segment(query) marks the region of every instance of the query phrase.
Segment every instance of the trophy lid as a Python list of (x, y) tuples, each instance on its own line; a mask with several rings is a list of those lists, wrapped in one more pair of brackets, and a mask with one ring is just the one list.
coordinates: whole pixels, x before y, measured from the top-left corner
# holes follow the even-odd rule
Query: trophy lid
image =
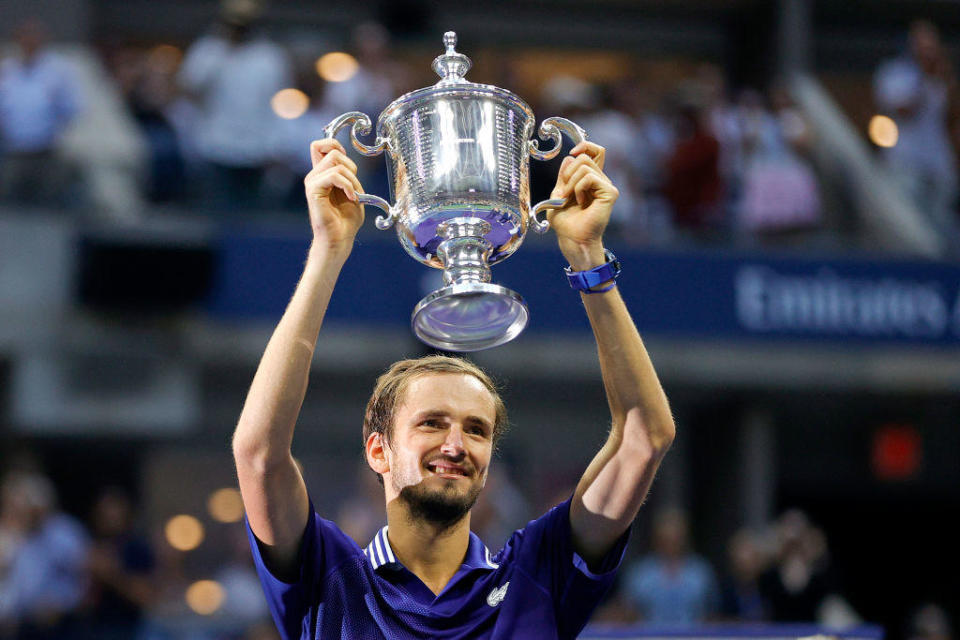
[(447, 84), (467, 82), (464, 77), (465, 73), (472, 67), (472, 62), (466, 55), (456, 52), (457, 36), (455, 32), (449, 31), (444, 33), (443, 40), (446, 52), (433, 60), (432, 67), (441, 78), (438, 84)]
[(440, 76), (440, 80), (434, 84), (409, 92), (397, 98), (387, 106), (378, 118), (378, 134), (383, 133), (384, 126), (402, 113), (410, 109), (426, 105), (439, 98), (457, 97), (467, 99), (489, 99), (521, 109), (532, 121), (534, 112), (520, 97), (505, 89), (491, 85), (471, 82), (463, 77), (472, 66), (470, 58), (456, 51), (457, 37), (455, 32), (449, 31), (442, 36), (446, 52), (435, 58), (432, 64), (433, 70)]

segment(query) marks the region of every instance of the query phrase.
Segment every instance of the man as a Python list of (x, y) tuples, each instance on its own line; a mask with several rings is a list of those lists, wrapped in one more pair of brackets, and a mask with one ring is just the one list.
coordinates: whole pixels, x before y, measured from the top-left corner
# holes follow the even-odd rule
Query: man
[(47, 46), (49, 36), (46, 25), (32, 18), (18, 26), (15, 31), (18, 55), (7, 58), (0, 65), (0, 156), (0, 199), (33, 204), (57, 202), (68, 180), (68, 168), (56, 151), (64, 132), (80, 111), (80, 99), (73, 72), (68, 62)]
[(893, 178), (919, 209), (928, 216), (935, 229), (955, 245), (958, 228), (956, 213), (958, 189), (956, 156), (951, 142), (949, 122), (951, 113), (957, 106), (957, 83), (948, 51), (942, 42), (939, 31), (933, 23), (925, 20), (915, 20), (910, 24), (907, 51), (899, 57), (883, 62), (876, 71), (874, 78), (874, 94), (877, 105), (882, 112), (893, 117), (898, 127), (898, 139), (893, 147), (884, 149), (884, 158)]
[[(674, 436), (674, 427), (665, 395), (612, 277), (580, 293), (596, 337), (612, 422), (607, 440), (585, 472), (572, 497), (516, 533), (494, 557), (470, 531), (470, 508), (485, 483), (495, 441), (507, 419), (503, 404), (486, 374), (460, 359), (437, 357), (397, 363), (378, 380), (363, 423), (367, 464), (383, 479), (388, 524), (363, 551), (331, 522), (316, 516), (290, 447), (320, 326), (337, 278), (365, 216), (355, 194), (362, 192), (355, 165), (338, 142), (328, 139), (311, 144), (313, 169), (304, 179), (314, 238), (300, 283), (263, 356), (236, 429), (233, 446), (255, 560), (273, 615), (284, 638), (575, 638), (609, 585), (622, 555), (630, 525)], [(603, 173), (604, 149), (596, 144), (580, 143), (563, 162), (553, 197), (567, 197), (567, 206), (548, 214), (562, 251), (575, 272), (591, 271), (609, 262), (601, 241), (618, 192)]]
[(277, 120), (271, 109), (271, 99), (276, 93), (292, 84), (292, 68), (284, 49), (256, 30), (263, 17), (264, 3), (259, 0), (221, 0), (221, 21), (212, 32), (201, 37), (188, 48), (179, 73), (180, 85), (186, 93), (196, 100), (198, 108), (195, 136), (196, 154), (203, 163), (203, 187), (207, 201), (220, 212), (236, 212), (258, 207), (265, 170), (272, 157), (275, 144)]

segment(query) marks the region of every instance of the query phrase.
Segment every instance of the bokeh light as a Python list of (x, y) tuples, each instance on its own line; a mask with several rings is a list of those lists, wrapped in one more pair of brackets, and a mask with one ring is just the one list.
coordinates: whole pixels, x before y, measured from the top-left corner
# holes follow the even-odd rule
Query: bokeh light
[(225, 523), (232, 523), (240, 521), (243, 517), (244, 511), (241, 495), (239, 491), (234, 488), (228, 487), (217, 490), (210, 495), (207, 505), (209, 513), (214, 520)]
[(193, 611), (201, 615), (211, 615), (219, 609), (223, 602), (225, 595), (223, 587), (217, 582), (212, 580), (200, 580), (190, 585), (186, 591), (185, 598), (188, 605)]
[(876, 115), (871, 118), (868, 128), (868, 134), (871, 141), (878, 146), (888, 148), (895, 146), (898, 140), (898, 129), (896, 124), (892, 119), (887, 116), (881, 115)]
[(166, 538), (169, 544), (176, 549), (183, 551), (189, 551), (198, 547), (204, 539), (204, 530), (203, 526), (198, 519), (189, 515), (182, 514), (173, 517), (167, 523), (165, 527), (165, 532)]
[(281, 118), (291, 120), (301, 117), (305, 113), (309, 106), (309, 98), (305, 93), (297, 89), (291, 88), (278, 91), (271, 100), (271, 106), (275, 114)]
[(358, 62), (352, 55), (342, 52), (332, 52), (324, 55), (319, 58), (316, 63), (316, 69), (319, 76), (328, 82), (343, 82), (353, 77), (358, 70), (359, 66)]

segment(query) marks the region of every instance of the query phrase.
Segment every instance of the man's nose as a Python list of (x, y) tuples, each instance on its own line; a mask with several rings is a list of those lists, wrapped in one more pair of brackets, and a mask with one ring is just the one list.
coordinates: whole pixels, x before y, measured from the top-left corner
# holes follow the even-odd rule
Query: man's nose
[(463, 431), (459, 425), (454, 425), (448, 430), (441, 449), (442, 454), (452, 457), (459, 457), (465, 454), (463, 435)]

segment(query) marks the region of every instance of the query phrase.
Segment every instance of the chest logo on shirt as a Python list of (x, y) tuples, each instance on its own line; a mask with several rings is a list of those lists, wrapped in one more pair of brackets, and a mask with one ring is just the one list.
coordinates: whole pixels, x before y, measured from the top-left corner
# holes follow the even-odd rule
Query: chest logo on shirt
[(490, 593), (487, 598), (487, 604), (492, 607), (495, 607), (501, 603), (504, 599), (509, 585), (509, 581), (499, 587), (495, 587)]

